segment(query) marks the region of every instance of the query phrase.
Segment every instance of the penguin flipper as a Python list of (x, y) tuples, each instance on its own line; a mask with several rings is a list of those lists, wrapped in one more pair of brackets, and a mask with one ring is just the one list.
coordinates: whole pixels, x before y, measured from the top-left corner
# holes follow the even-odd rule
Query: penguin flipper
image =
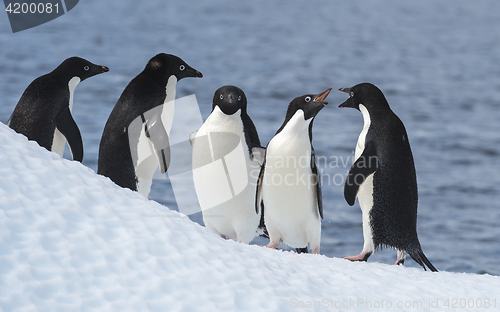
[(312, 173), (315, 179), (315, 183), (316, 189), (316, 197), (317, 201), (318, 209), (321, 219), (323, 219), (323, 209), (322, 198), (321, 181), (320, 174), (319, 176), (315, 160), (315, 154), (314, 149), (312, 149), (311, 156), (311, 167)]
[(152, 145), (157, 157), (161, 173), (164, 174), (168, 170), (170, 163), (171, 157), (169, 139), (167, 131), (166, 131), (161, 119), (161, 114), (152, 114), (146, 119), (142, 113), (141, 117), (146, 131), (146, 135), (148, 139)]
[(262, 201), (262, 207), (264, 207), (263, 201), (262, 198), (262, 184), (264, 175), (265, 167), (265, 163), (266, 163), (265, 159), (264, 159), (257, 181), (256, 193), (255, 208), (256, 214), (260, 213), (259, 212), (259, 206), (261, 203)]
[(257, 232), (260, 237), (263, 237), (269, 239), (269, 234), (265, 225), (264, 214), (264, 204), (262, 200), (261, 202), (261, 216), (260, 221)]
[(369, 175), (373, 174), (378, 168), (378, 158), (375, 145), (373, 141), (367, 141), (362, 155), (358, 158), (352, 166), (347, 176), (344, 188), (344, 196), (347, 202), (350, 206), (354, 205), (357, 195), (359, 188)]
[(252, 154), (252, 148), (256, 147), (260, 147), (262, 148), (258, 134), (258, 133), (254, 124), (250, 117), (246, 113), (241, 115), (242, 120), (244, 127), (245, 140), (249, 149), (249, 153)]
[(438, 271), (427, 258), (423, 252), (422, 250), (419, 251), (415, 253), (409, 253), (413, 260), (415, 261), (425, 269), (423, 270), (426, 270), (426, 266), (433, 272), (438, 272)]
[(73, 159), (77, 161), (82, 162), (83, 158), (83, 144), (81, 134), (79, 129), (71, 114), (69, 107), (66, 107), (58, 113), (55, 119), (55, 123), (56, 127), (66, 139), (70, 147)]

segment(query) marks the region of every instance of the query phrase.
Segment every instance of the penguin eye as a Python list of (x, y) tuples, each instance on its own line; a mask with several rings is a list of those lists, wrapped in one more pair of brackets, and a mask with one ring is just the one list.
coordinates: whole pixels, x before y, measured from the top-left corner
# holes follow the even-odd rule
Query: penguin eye
[(85, 66), (84, 69), (86, 71), (90, 70), (89, 69), (89, 66)]
[(238, 101), (241, 101), (241, 96), (239, 96), (238, 99)]
[(352, 97), (354, 96), (354, 92), (351, 91), (350, 94), (351, 98)]
[(221, 101), (223, 99), (223, 95), (221, 93), (220, 97)]
[(185, 66), (184, 65), (180, 65), (180, 68), (178, 68), (182, 71), (186, 70), (185, 69)]
[(305, 102), (310, 102), (311, 98), (312, 97), (308, 96), (305, 98)]

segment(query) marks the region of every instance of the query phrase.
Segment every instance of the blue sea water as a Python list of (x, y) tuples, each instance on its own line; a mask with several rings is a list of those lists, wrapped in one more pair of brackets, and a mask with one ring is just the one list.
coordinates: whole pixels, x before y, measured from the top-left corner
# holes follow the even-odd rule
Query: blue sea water
[[(492, 0), (478, 2), (437, 0), (411, 1), (263, 1), (178, 1), (82, 0), (72, 11), (49, 23), (15, 34), (11, 32), (6, 13), (0, 13), (0, 121), (6, 123), (23, 91), (33, 79), (52, 70), (65, 58), (76, 55), (110, 68), (111, 72), (85, 80), (77, 87), (73, 115), (82, 133), (85, 150), (84, 165), (96, 170), (99, 142), (106, 119), (127, 83), (140, 72), (151, 57), (160, 52), (176, 54), (203, 73), (204, 79), (186, 79), (179, 82), (176, 96), (196, 95), (204, 119), (209, 115), (213, 93), (220, 86), (230, 84), (238, 86), (246, 92), (249, 102), (248, 110), (259, 132), (263, 144), (267, 144), (283, 121), (288, 103), (296, 96), (368, 82), (374, 83), (384, 92), (393, 110), (405, 124), (414, 155), (419, 186), (418, 234), (424, 251), (437, 269), (458, 272), (500, 274), (500, 226), (500, 133), (499, 129), (500, 109), (500, 2)], [(355, 144), (363, 123), (361, 114), (353, 109), (337, 109), (347, 95), (332, 91), (329, 105), (319, 113), (314, 124), (314, 145), (317, 157), (323, 157), (319, 167), (325, 177), (345, 176), (351, 164)], [(323, 179), (324, 214), (321, 253), (335, 258), (358, 254), (363, 246), (360, 206), (349, 207), (344, 199), (342, 180)], [(168, 180), (156, 180), (149, 198), (176, 210), (175, 198)], [(396, 251), (384, 250), (373, 255), (369, 261), (392, 263), (396, 261)], [(407, 266), (417, 266), (413, 261), (407, 260)], [(192, 218), (197, 222), (202, 222), (199, 215)]]

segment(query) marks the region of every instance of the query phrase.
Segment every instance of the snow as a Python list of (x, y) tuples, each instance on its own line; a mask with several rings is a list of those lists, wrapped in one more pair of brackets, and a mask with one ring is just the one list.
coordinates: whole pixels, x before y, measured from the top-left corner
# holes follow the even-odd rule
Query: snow
[(328, 311), (367, 310), (436, 311), (454, 303), (463, 311), (488, 310), (500, 306), (500, 278), (495, 276), (445, 272), (433, 273), (414, 268), (376, 263), (352, 263), (343, 259), (275, 250), (224, 240), (182, 215), (127, 189), (123, 189), (79, 163), (63, 159), (0, 124), (0, 298), (0, 311), (304, 311), (321, 310)]

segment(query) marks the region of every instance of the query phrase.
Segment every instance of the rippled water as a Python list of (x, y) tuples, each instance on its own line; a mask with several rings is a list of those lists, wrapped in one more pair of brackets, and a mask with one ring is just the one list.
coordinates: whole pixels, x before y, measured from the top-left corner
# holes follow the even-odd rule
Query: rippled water
[[(498, 121), (500, 116), (500, 2), (489, 0), (478, 2), (456, 1), (350, 1), (272, 2), (261, 0), (249, 2), (221, 1), (107, 1), (85, 0), (69, 13), (47, 24), (15, 34), (11, 34), (6, 14), (0, 13), (0, 121), (6, 122), (23, 91), (33, 79), (50, 71), (67, 57), (77, 55), (111, 68), (111, 72), (83, 81), (76, 90), (74, 116), (81, 130), (85, 148), (84, 164), (96, 171), (98, 147), (104, 124), (119, 96), (129, 81), (142, 70), (149, 58), (160, 52), (176, 54), (204, 74), (204, 79), (184, 79), (177, 86), (178, 97), (196, 94), (204, 119), (209, 115), (214, 90), (225, 84), (237, 85), (246, 92), (249, 102), (249, 113), (257, 127), (263, 144), (267, 144), (283, 121), (287, 105), (294, 97), (308, 93), (318, 93), (328, 88), (349, 87), (360, 82), (372, 82), (383, 90), (392, 108), (405, 123), (414, 155), (419, 185), (419, 237), (425, 253), (438, 269), (451, 271), (500, 274), (500, 266), (497, 261), (500, 256), (500, 192), (500, 138)], [(343, 199), (341, 181), (324, 181), (323, 192), (325, 207), (321, 252), (327, 256), (340, 257), (359, 253), (363, 244), (360, 206), (349, 207)], [(335, 92), (329, 96), (330, 104), (316, 118), (314, 126), (314, 146), (319, 157), (350, 159), (362, 125), (362, 115), (354, 110), (336, 108), (345, 98), (345, 93)], [(168, 179), (154, 182), (151, 198), (175, 210), (176, 204)], [(349, 165), (321, 162), (320, 167), (326, 176), (346, 175)], [(396, 255), (393, 250), (375, 253), (369, 261), (393, 263)], [(407, 261), (407, 266), (415, 266), (414, 261)]]

